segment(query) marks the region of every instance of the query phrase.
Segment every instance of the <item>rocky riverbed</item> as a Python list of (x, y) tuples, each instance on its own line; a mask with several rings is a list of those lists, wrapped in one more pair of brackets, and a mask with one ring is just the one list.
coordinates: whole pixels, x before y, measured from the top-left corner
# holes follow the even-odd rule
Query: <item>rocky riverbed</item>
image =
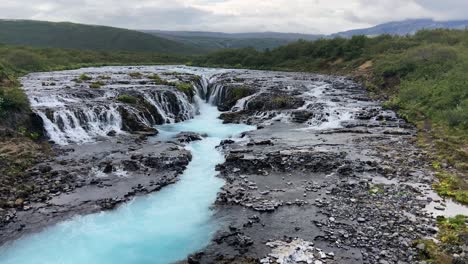
[[(466, 207), (432, 196), (431, 186), (434, 178), (424, 152), (416, 147), (415, 128), (391, 112), (381, 108), (378, 102), (371, 101), (363, 88), (349, 79), (289, 73), (265, 73), (260, 79), (256, 73), (244, 73), (233, 76), (227, 75), (219, 81), (228, 87), (242, 83), (259, 94), (242, 103), (244, 107), (222, 115), (225, 122), (244, 122), (258, 126), (259, 130), (245, 133), (246, 142), (242, 144), (226, 141), (220, 147), (226, 155), (226, 163), (217, 166), (220, 174), (227, 182), (218, 196), (216, 206), (219, 210), (217, 215), (225, 225), (207, 249), (190, 257), (188, 263), (416, 263), (419, 256), (413, 244), (417, 239), (433, 237), (436, 233), (435, 215), (468, 214)], [(466, 248), (455, 248), (457, 259), (461, 263), (467, 260)]]
[[(226, 162), (216, 167), (226, 184), (218, 194), (214, 208), (221, 227), (207, 248), (190, 256), (185, 262), (196, 263), (414, 263), (418, 260), (415, 240), (433, 237), (437, 231), (435, 215), (468, 214), (466, 207), (439, 198), (431, 189), (434, 178), (425, 152), (416, 147), (416, 131), (414, 127), (369, 98), (364, 88), (347, 78), (299, 73), (204, 69), (177, 67), (103, 67), (56, 73), (31, 75), (23, 80), (27, 92), (51, 139), (55, 139), (54, 155), (26, 172), (21, 187), (27, 194), (11, 191), (3, 194), (9, 203), (1, 210), (0, 243), (5, 243), (78, 214), (87, 214), (111, 209), (135, 196), (157, 191), (169, 184), (175, 183), (191, 159), (191, 153), (183, 146), (205, 136), (193, 133), (182, 133), (172, 140), (158, 141), (156, 125), (187, 120), (198, 114), (195, 95), (225, 111), (221, 116), (225, 123), (243, 123), (256, 126), (257, 130), (243, 133), (242, 140), (224, 140), (218, 148), (226, 156)], [(453, 249), (460, 263), (467, 260), (466, 248)], [(188, 83), (195, 87), (191, 93), (177, 88), (176, 83)], [(122, 95), (132, 96), (137, 101), (120, 100)], [(98, 81), (100, 88), (91, 88)]]

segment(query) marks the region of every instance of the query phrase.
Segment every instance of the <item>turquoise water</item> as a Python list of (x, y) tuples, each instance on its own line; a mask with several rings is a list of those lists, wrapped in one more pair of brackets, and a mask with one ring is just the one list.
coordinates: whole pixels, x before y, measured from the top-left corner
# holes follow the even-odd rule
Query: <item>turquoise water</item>
[(0, 264), (69, 264), (73, 263), (124, 264), (169, 263), (183, 259), (188, 255), (201, 249), (207, 245), (217, 228), (217, 223), (211, 219), (213, 214), (210, 208), (224, 182), (216, 177), (215, 165), (224, 162), (224, 157), (215, 148), (221, 140), (253, 129), (253, 127), (242, 125), (225, 125), (218, 119), (219, 113), (215, 107), (200, 102), (200, 114), (194, 119), (183, 123), (160, 126), (160, 140), (167, 139), (181, 131), (190, 131), (209, 134), (207, 138), (190, 144), (188, 148), (192, 151), (193, 159), (179, 182), (158, 192), (135, 200), (112, 211), (78, 217), (47, 229), (40, 233), (23, 238), (6, 247), (0, 248)]

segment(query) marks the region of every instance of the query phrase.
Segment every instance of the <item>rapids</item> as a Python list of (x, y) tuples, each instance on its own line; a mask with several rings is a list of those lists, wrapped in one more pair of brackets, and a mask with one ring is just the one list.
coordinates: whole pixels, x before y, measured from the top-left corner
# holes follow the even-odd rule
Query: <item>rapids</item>
[(0, 249), (0, 264), (11, 264), (34, 263), (39, 264), (104, 263), (134, 263), (145, 264), (170, 263), (183, 259), (189, 254), (206, 247), (218, 225), (212, 218), (213, 211), (209, 207), (214, 203), (217, 193), (224, 184), (222, 179), (216, 177), (215, 166), (224, 161), (223, 155), (215, 149), (222, 139), (231, 137), (255, 128), (245, 125), (222, 124), (218, 117), (220, 113), (215, 107), (197, 99), (200, 113), (193, 119), (179, 123), (159, 126), (161, 133), (158, 139), (167, 140), (179, 132), (188, 131), (202, 133), (208, 135), (203, 140), (191, 143), (188, 147), (192, 153), (193, 159), (182, 176), (179, 182), (156, 193), (135, 199), (131, 202), (113, 211), (77, 217), (33, 235), (18, 240), (7, 246)]

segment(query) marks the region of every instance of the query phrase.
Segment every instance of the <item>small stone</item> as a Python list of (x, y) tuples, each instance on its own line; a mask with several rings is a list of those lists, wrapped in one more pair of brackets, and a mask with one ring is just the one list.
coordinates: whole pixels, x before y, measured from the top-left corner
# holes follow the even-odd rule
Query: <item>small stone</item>
[(427, 246), (423, 243), (419, 243), (416, 247), (418, 249), (422, 251), (424, 251), (426, 247)]
[(360, 223), (362, 223), (366, 221), (366, 219), (361, 217), (357, 218), (357, 221)]
[(18, 200), (17, 198), (14, 204), (14, 205), (18, 207), (23, 205), (24, 201), (22, 198), (18, 198)]

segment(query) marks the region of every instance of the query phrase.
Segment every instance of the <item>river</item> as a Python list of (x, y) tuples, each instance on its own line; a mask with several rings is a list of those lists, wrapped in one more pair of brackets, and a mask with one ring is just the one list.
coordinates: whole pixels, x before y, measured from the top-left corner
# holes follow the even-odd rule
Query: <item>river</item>
[(212, 218), (213, 212), (210, 207), (216, 199), (216, 195), (224, 183), (222, 179), (216, 177), (215, 165), (224, 162), (224, 156), (215, 149), (221, 140), (255, 128), (247, 125), (224, 124), (218, 118), (220, 113), (215, 107), (198, 100), (200, 114), (193, 119), (181, 123), (159, 126), (160, 134), (157, 139), (166, 140), (183, 131), (190, 131), (208, 135), (201, 141), (193, 142), (186, 147), (192, 152), (193, 158), (179, 182), (156, 193), (143, 197), (137, 198), (113, 211), (77, 217), (47, 229), (42, 232), (23, 238), (0, 250), (0, 264), (10, 264), (34, 263), (38, 264), (107, 263), (152, 263), (169, 263), (183, 259), (189, 254), (202, 249), (208, 244), (218, 225)]

